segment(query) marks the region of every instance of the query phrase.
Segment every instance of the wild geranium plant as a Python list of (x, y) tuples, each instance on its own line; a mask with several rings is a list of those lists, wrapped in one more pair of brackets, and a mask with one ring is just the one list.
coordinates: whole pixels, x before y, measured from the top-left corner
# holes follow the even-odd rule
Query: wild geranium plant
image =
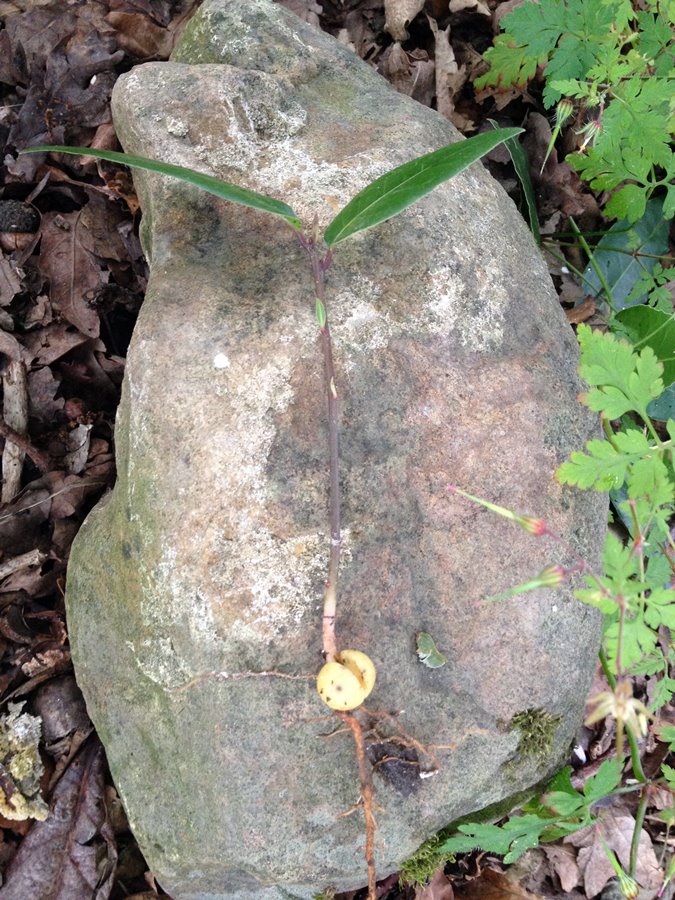
[[(580, 557), (568, 568), (553, 563), (527, 582), (492, 600), (543, 588), (554, 588), (573, 575), (582, 577), (586, 585), (574, 591), (579, 601), (599, 609), (604, 618), (600, 661), (610, 689), (591, 698), (587, 725), (609, 717), (616, 721), (616, 758), (603, 764), (596, 776), (587, 782), (581, 795), (567, 784), (570, 774), (560, 773), (540, 798), (531, 802), (501, 825), (466, 824), (438, 849), (445, 853), (458, 853), (476, 847), (504, 854), (507, 862), (517, 859), (526, 849), (602, 821), (596, 803), (618, 792), (624, 757), (624, 738), (628, 743), (630, 762), (639, 792), (628, 874), (624, 873), (611, 850), (604, 846), (626, 896), (634, 896), (637, 851), (651, 786), (657, 782), (675, 793), (675, 770), (664, 764), (659, 778), (648, 780), (642, 768), (637, 740), (646, 735), (650, 720), (657, 722), (655, 730), (662, 740), (675, 740), (675, 729), (658, 726), (657, 714), (675, 695), (675, 653), (671, 637), (675, 627), (675, 537), (670, 529), (675, 511), (674, 420), (660, 425), (650, 417), (648, 408), (665, 393), (664, 366), (649, 344), (640, 350), (614, 335), (580, 325), (578, 332), (581, 353), (580, 374), (590, 387), (579, 399), (600, 415), (606, 437), (589, 440), (584, 450), (575, 451), (556, 473), (560, 483), (609, 493), (624, 536), (623, 540), (615, 527), (608, 531), (600, 573)], [(451, 486), (450, 490), (514, 522), (531, 535), (551, 539), (575, 556), (544, 520), (510, 511)], [(648, 706), (633, 695), (630, 676), (649, 676), (653, 685)], [(675, 822), (675, 805), (670, 811)]]
[(484, 57), (490, 64), (489, 72), (475, 80), (474, 87), (526, 85), (543, 69), (544, 83), (542, 98), (545, 109), (557, 106), (555, 132), (573, 121), (580, 140), (579, 152), (569, 154), (566, 160), (596, 190), (615, 190), (604, 209), (607, 216), (635, 222), (643, 216), (648, 198), (659, 188), (666, 188), (664, 213), (668, 219), (675, 215), (675, 158), (672, 147), (673, 125), (673, 76), (675, 64), (675, 38), (672, 3), (667, 0), (645, 0), (637, 11), (630, 0), (528, 0), (502, 19), (502, 31)]
[(523, 129), (505, 127), (461, 141), (420, 157), (390, 171), (363, 189), (335, 216), (321, 236), (315, 223), (306, 229), (291, 207), (281, 201), (188, 168), (117, 152), (55, 145), (29, 148), (23, 152), (55, 152), (93, 157), (176, 178), (227, 201), (266, 212), (281, 218), (296, 234), (300, 244), (307, 254), (314, 286), (314, 313), (319, 329), (323, 354), (328, 405), (330, 465), (330, 555), (324, 597), (322, 627), (324, 664), (317, 678), (317, 690), (324, 703), (339, 714), (352, 730), (355, 739), (366, 829), (366, 859), (368, 867), (369, 899), (376, 896), (374, 850), (373, 790), (368, 771), (361, 726), (351, 711), (360, 707), (375, 686), (376, 672), (371, 659), (363, 651), (338, 648), (335, 631), (341, 538), (339, 481), (338, 386), (335, 372), (326, 298), (326, 274), (331, 264), (333, 248), (346, 239), (397, 215), (438, 186), (462, 171), (499, 144), (519, 134)]

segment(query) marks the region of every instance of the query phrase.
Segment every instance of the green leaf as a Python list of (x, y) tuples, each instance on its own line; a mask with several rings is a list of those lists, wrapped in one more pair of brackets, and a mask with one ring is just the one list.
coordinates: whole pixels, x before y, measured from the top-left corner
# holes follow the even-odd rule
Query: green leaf
[(660, 421), (666, 421), (671, 418), (675, 417), (675, 384), (671, 384), (659, 397), (651, 402), (648, 407), (648, 414), (652, 419), (656, 419)]
[(301, 223), (292, 209), (287, 204), (275, 199), (185, 167), (161, 162), (146, 158), (113, 151), (96, 150), (90, 148), (48, 145), (39, 147), (29, 147), (19, 152), (23, 153), (56, 152), (91, 157), (153, 172), (175, 178), (195, 186), (222, 199), (270, 213), (281, 217), (296, 230), (301, 230)]
[(377, 179), (357, 194), (337, 215), (328, 226), (323, 236), (327, 245), (331, 247), (348, 237), (382, 222), (400, 213), (439, 185), (465, 169), (499, 144), (521, 133), (521, 128), (506, 128), (480, 134), (453, 144), (412, 160), (394, 169)]
[(445, 665), (447, 661), (446, 657), (438, 650), (434, 641), (431, 635), (425, 632), (421, 632), (417, 634), (416, 642), (417, 644), (417, 654), (421, 662), (430, 669), (439, 668)]
[(570, 459), (562, 464), (556, 472), (556, 478), (562, 484), (572, 484), (584, 489), (592, 488), (602, 492), (618, 488), (625, 482), (629, 467), (639, 461), (644, 453), (650, 448), (647, 439), (641, 432), (634, 429), (627, 432), (619, 432), (614, 435), (615, 447), (608, 440), (594, 439), (587, 443), (586, 452), (574, 451), (570, 454)]
[(596, 774), (587, 780), (583, 789), (586, 800), (590, 804), (594, 803), (608, 796), (619, 787), (621, 779), (621, 768), (616, 757), (613, 757), (604, 761), (600, 766)]
[[(528, 222), (533, 236), (537, 244), (541, 245), (541, 238), (535, 193), (530, 174), (529, 160), (523, 145), (515, 138), (510, 138), (504, 142), (512, 161), (521, 186), (527, 209)], [(498, 126), (494, 120), (488, 119), (489, 123), (497, 130)]]
[[(646, 296), (630, 296), (635, 284), (645, 271), (653, 272), (659, 257), (668, 252), (668, 240), (669, 224), (663, 214), (663, 203), (658, 200), (650, 200), (641, 219), (632, 226), (627, 220), (615, 223), (600, 240), (593, 253), (594, 259), (604, 275), (612, 294), (610, 301), (614, 309), (618, 310), (643, 301)], [(596, 297), (602, 293), (603, 288), (595, 268), (590, 263), (582, 276)]]
[(663, 383), (667, 387), (675, 381), (675, 317), (658, 310), (642, 305), (625, 308), (615, 318), (636, 349), (644, 345), (651, 347), (656, 356), (663, 365)]
[(614, 419), (631, 410), (638, 412), (644, 419), (647, 415), (646, 409), (650, 401), (660, 396), (664, 389), (662, 379), (663, 367), (650, 347), (645, 347), (637, 356), (627, 342), (618, 340), (612, 335), (594, 331), (587, 326), (581, 325), (577, 332), (581, 350), (581, 363), (579, 370), (581, 377), (591, 385), (596, 386), (581, 399), (592, 410), (603, 413), (607, 418)]
[(315, 297), (315, 316), (318, 324), (321, 329), (325, 327), (327, 319), (325, 305), (319, 297)]

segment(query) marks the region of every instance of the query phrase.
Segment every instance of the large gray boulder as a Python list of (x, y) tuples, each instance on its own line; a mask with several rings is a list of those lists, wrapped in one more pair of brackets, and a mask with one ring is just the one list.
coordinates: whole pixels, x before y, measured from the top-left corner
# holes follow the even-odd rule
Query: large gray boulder
[[(174, 898), (308, 898), (329, 885), (344, 891), (366, 882), (361, 812), (340, 817), (360, 796), (354, 749), (349, 733), (325, 737), (340, 721), (326, 717), (312, 680), (240, 673), (313, 674), (321, 666), (321, 599), (328, 558), (327, 433), (322, 367), (307, 260), (291, 229), (262, 213), (224, 203), (168, 178), (136, 173), (151, 280), (129, 356), (117, 431), (118, 484), (86, 521), (73, 548), (68, 587), (68, 620), (77, 675), (137, 838), (160, 882)], [(457, 817), (513, 796), (553, 771), (563, 760), (578, 723), (597, 654), (598, 620), (563, 588), (487, 606), (480, 600), (522, 581), (565, 554), (446, 492), (450, 482), (519, 510), (540, 515), (580, 554), (594, 559), (604, 537), (605, 504), (600, 497), (560, 488), (553, 470), (595, 427), (577, 401), (575, 340), (557, 305), (545, 266), (516, 208), (478, 164), (403, 214), (338, 246), (329, 276), (329, 301), (340, 390), (345, 541), (338, 620), (339, 643), (369, 652), (379, 668), (370, 708), (400, 713), (395, 721), (380, 718), (369, 742), (377, 744), (400, 728), (434, 750), (441, 769), (429, 779), (413, 764), (376, 767), (379, 875), (394, 871), (428, 836)], [(170, 63), (142, 65), (120, 79), (114, 94), (115, 125), (127, 151), (191, 166), (286, 200), (305, 218), (325, 225), (359, 188), (397, 164), (459, 138), (447, 120), (394, 91), (346, 48), (266, 0), (205, 0)], [(511, 720), (526, 710), (553, 726), (551, 742), (533, 749)], [(415, 656), (415, 634), (428, 630), (449, 661), (442, 669), (427, 669)], [(434, 760), (419, 756), (423, 773)]]

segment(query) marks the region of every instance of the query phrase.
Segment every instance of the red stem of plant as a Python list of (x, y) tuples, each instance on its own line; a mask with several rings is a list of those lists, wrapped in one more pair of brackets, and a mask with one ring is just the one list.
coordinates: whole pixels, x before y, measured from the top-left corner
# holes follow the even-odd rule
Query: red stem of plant
[[(332, 661), (337, 653), (335, 634), (338, 576), (341, 545), (339, 465), (338, 400), (330, 330), (327, 317), (320, 327), (320, 334), (324, 365), (328, 409), (330, 474), (329, 480), (330, 532), (330, 552), (328, 574), (325, 586), (322, 625), (323, 654), (328, 661)], [(314, 239), (301, 238), (301, 244), (309, 255), (314, 282), (315, 298), (325, 312), (325, 272), (330, 262), (330, 253), (322, 259), (317, 251), (315, 234)]]

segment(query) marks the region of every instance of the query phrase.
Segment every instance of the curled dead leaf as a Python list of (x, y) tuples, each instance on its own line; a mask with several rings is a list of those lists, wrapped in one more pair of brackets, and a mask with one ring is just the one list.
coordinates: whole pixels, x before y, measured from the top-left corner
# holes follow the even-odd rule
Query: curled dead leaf
[(424, 0), (384, 0), (385, 14), (385, 23), (384, 28), (391, 36), (396, 41), (402, 42), (409, 38), (407, 27), (422, 9), (424, 5)]

